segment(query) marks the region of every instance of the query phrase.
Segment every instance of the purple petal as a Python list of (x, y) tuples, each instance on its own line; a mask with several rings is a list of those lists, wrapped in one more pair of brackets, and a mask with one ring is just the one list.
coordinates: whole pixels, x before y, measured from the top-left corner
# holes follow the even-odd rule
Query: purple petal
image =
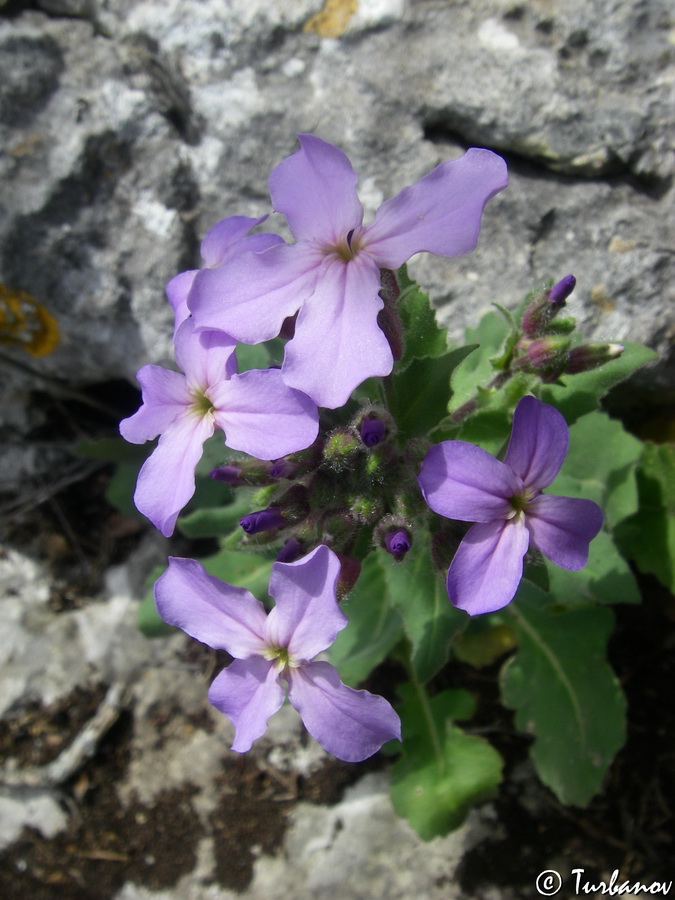
[(448, 572), (447, 583), (448, 594), (453, 605), (473, 615), (491, 612), (501, 608), (511, 601), (517, 590), (523, 572), (523, 558), (529, 544), (529, 534), (522, 519), (484, 523), (473, 526), (464, 537), (453, 559)]
[(237, 249), (237, 245), (241, 246), (242, 240), (252, 228), (269, 218), (266, 215), (258, 218), (254, 218), (242, 216), (233, 216), (223, 219), (210, 228), (202, 241), (200, 251), (205, 266), (211, 268), (219, 266)]
[(508, 185), (507, 166), (502, 158), (486, 149), (471, 148), (460, 158), (442, 163), (415, 184), (405, 189), (380, 207), (372, 224), (368, 226), (362, 243), (381, 268), (396, 269), (416, 253), (423, 251), (451, 257), (473, 250), (477, 243), (483, 209), (489, 199)]
[(126, 441), (139, 444), (152, 440), (167, 429), (185, 410), (192, 400), (185, 378), (182, 374), (154, 365), (146, 365), (139, 370), (137, 377), (142, 389), (143, 403), (136, 413), (120, 422), (120, 432)]
[(235, 727), (236, 735), (231, 749), (237, 752), (245, 752), (249, 750), (253, 742), (265, 733), (269, 717), (280, 708), (284, 701), (285, 693), (272, 662), (257, 656), (243, 660), (237, 659), (214, 679), (208, 692), (209, 701), (225, 715)]
[(334, 247), (344, 241), (350, 231), (361, 225), (363, 212), (356, 190), (358, 178), (345, 154), (335, 146), (311, 134), (298, 134), (301, 148), (280, 163), (272, 172), (269, 179), (270, 194), (274, 208), (283, 213), (296, 240), (318, 241)]
[(266, 639), (269, 645), (287, 648), (291, 655), (301, 660), (310, 660), (333, 643), (337, 634), (347, 625), (347, 619), (338, 606), (335, 594), (336, 583), (340, 574), (340, 563), (338, 558), (327, 546), (321, 545), (306, 556), (292, 563), (274, 563), (269, 584), (269, 592), (276, 602), (268, 617), (266, 625)]
[(425, 500), (432, 510), (445, 517), (472, 522), (489, 522), (496, 519), (504, 519), (514, 511), (508, 499), (522, 492), (522, 483), (508, 466), (496, 459), (481, 448), (463, 441), (445, 441), (434, 446), (426, 455), (418, 479)]
[(367, 758), (379, 750), (383, 743), (391, 739), (401, 739), (400, 720), (390, 704), (383, 698), (362, 690), (358, 691), (343, 684), (335, 668), (326, 662), (314, 662), (296, 669), (288, 670), (289, 700), (301, 716), (306, 729), (327, 751), (343, 761), (357, 762)]
[(250, 370), (218, 384), (209, 391), (208, 395), (215, 408), (214, 413), (215, 421), (225, 433), (225, 443), (232, 449), (245, 452), (260, 459), (275, 459), (288, 453), (304, 449), (313, 443), (318, 433), (318, 412), (314, 403), (305, 395), (288, 387), (283, 381), (278, 369)]
[(600, 507), (591, 500), (545, 495), (541, 495), (529, 503), (526, 508), (526, 524), (529, 530), (533, 545), (558, 566), (567, 569), (581, 569), (587, 564), (590, 542), (602, 528), (603, 516)]
[(263, 637), (267, 615), (261, 602), (244, 588), (236, 587), (208, 574), (202, 565), (195, 560), (169, 556), (169, 569), (155, 582), (155, 602), (160, 615), (164, 621), (181, 629), (195, 639), (217, 650), (226, 650), (230, 655), (242, 659), (265, 651), (265, 643)]
[(166, 286), (166, 291), (167, 297), (174, 311), (175, 316), (174, 329), (174, 335), (178, 328), (190, 315), (190, 311), (187, 304), (187, 298), (193, 283), (195, 277), (199, 270), (195, 269), (185, 271), (180, 273), (170, 280)]
[(197, 332), (194, 323), (191, 319), (184, 322), (177, 330), (174, 339), (176, 361), (186, 375), (189, 389), (200, 392), (227, 379), (236, 372), (237, 363), (235, 353), (236, 341), (222, 331)]
[(140, 470), (134, 497), (135, 506), (167, 537), (173, 533), (177, 517), (182, 509), (194, 494), (195, 486), (194, 470), (202, 455), (203, 444), (215, 431), (213, 417), (186, 412), (168, 427), (161, 436), (157, 446)]
[(323, 256), (318, 249), (307, 244), (288, 245), (281, 243), (261, 253), (248, 252), (237, 254), (220, 268), (201, 270), (195, 278), (188, 300), (189, 306), (198, 327), (222, 330), (244, 343), (256, 343), (272, 339), (278, 335), (285, 319), (295, 313), (314, 290), (318, 269)]
[(288, 385), (306, 393), (320, 406), (334, 408), (344, 405), (355, 388), (369, 377), (390, 374), (393, 364), (392, 350), (377, 322), (377, 314), (384, 304), (379, 295), (379, 270), (366, 255), (362, 254), (346, 263), (338, 257), (326, 258), (319, 274), (314, 294), (305, 304), (298, 315), (294, 337), (286, 346), (282, 375)]
[(569, 442), (569, 431), (565, 420), (561, 413), (553, 407), (527, 395), (520, 400), (515, 410), (511, 436), (504, 461), (523, 481), (527, 488), (540, 490), (552, 482), (557, 475), (567, 453)]

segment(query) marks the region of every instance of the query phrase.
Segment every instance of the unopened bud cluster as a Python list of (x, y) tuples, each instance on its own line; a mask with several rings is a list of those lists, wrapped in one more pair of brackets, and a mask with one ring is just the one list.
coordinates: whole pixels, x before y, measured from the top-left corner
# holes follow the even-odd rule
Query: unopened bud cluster
[(358, 577), (359, 560), (375, 545), (401, 561), (413, 544), (413, 518), (425, 508), (416, 480), (420, 462), (429, 446), (428, 442), (415, 439), (401, 448), (396, 438), (396, 425), (390, 413), (377, 404), (363, 406), (348, 425), (339, 426), (323, 435), (308, 449), (271, 462), (256, 460), (231, 462), (212, 470), (211, 476), (234, 486), (255, 486), (260, 507), (240, 520), (244, 544), (279, 546), (278, 559), (288, 563), (324, 543), (341, 556), (345, 575), (339, 591), (349, 590), (348, 583)]
[(521, 318), (521, 334), (515, 346), (511, 365), (513, 370), (525, 371), (539, 375), (543, 381), (551, 382), (566, 374), (574, 374), (592, 369), (620, 356), (624, 349), (621, 344), (600, 343), (574, 346), (571, 334), (576, 326), (575, 319), (568, 317), (562, 318), (558, 315), (563, 309), (576, 284), (574, 275), (567, 275), (559, 281), (535, 293)]

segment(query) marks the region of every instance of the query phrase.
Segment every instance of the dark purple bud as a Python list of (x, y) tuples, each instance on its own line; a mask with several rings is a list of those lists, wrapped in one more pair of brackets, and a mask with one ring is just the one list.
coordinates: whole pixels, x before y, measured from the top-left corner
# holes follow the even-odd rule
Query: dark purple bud
[(242, 478), (242, 471), (241, 467), (233, 465), (226, 465), (215, 468), (210, 471), (210, 477), (215, 480), (232, 485), (237, 485), (241, 484)]
[(600, 343), (579, 346), (572, 349), (568, 356), (567, 363), (564, 369), (565, 374), (574, 374), (591, 370), (619, 357), (624, 352), (624, 345), (616, 343)]
[(362, 440), (365, 445), (370, 447), (379, 444), (385, 438), (386, 432), (386, 427), (384, 422), (377, 418), (369, 418), (367, 417), (362, 420), (360, 427), (360, 435)]
[(576, 277), (570, 274), (558, 281), (550, 290), (547, 295), (547, 301), (561, 308), (565, 305), (567, 299), (574, 290), (576, 283)]
[(269, 474), (272, 478), (284, 478), (288, 479), (292, 477), (298, 469), (298, 465), (289, 461), (284, 457), (273, 462), (270, 467)]
[(248, 514), (241, 519), (239, 524), (247, 534), (252, 535), (260, 532), (279, 528), (287, 524), (278, 507), (268, 507), (268, 508)]
[(412, 545), (412, 539), (406, 530), (399, 530), (386, 534), (384, 538), (386, 550), (393, 555), (395, 559), (400, 560), (410, 549)]
[(276, 558), (277, 562), (289, 563), (298, 559), (304, 552), (304, 548), (301, 542), (296, 537), (292, 537), (288, 539), (280, 550)]

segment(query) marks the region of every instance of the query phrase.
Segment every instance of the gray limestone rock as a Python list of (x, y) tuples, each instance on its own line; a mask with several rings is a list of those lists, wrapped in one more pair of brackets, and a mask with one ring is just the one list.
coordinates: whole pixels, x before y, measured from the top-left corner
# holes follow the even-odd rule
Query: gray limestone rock
[(40, 369), (80, 382), (132, 376), (140, 364), (170, 359), (170, 315), (162, 291), (171, 275), (198, 262), (198, 240), (217, 219), (234, 214), (259, 215), (269, 211), (266, 182), (270, 169), (294, 148), (294, 131), (312, 130), (342, 146), (361, 175), (360, 192), (369, 216), (384, 199), (470, 143), (505, 152), (511, 171), (511, 188), (489, 205), (478, 252), (454, 261), (421, 256), (412, 265), (429, 288), (455, 338), (495, 299), (512, 307), (534, 283), (574, 271), (580, 283), (574, 299), (587, 334), (643, 340), (667, 355), (672, 337), (672, 139), (673, 48), (666, 3), (567, 0), (556, 5), (498, 0), (452, 3), (363, 0), (341, 38), (328, 38), (301, 30), (320, 5), (316, 2), (233, 2), (226, 17), (217, 2), (52, 3), (31, 11), (0, 21), (8, 77), (2, 78), (0, 173), (6, 185), (0, 207), (0, 279), (46, 304), (59, 321), (63, 342)]

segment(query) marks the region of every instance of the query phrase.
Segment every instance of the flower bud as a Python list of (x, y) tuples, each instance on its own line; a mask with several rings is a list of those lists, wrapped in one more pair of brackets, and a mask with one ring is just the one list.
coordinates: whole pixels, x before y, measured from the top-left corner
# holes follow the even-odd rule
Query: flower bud
[(269, 475), (273, 478), (281, 478), (290, 479), (295, 475), (298, 469), (298, 465), (286, 458), (281, 458), (272, 462), (269, 469)]
[(591, 370), (619, 357), (624, 352), (624, 345), (616, 343), (599, 343), (579, 346), (571, 349), (569, 353), (567, 363), (564, 369), (564, 374), (574, 374)]
[(294, 561), (304, 554), (305, 550), (302, 543), (294, 536), (291, 536), (285, 543), (279, 551), (276, 558), (277, 562), (289, 563)]
[(245, 515), (240, 521), (240, 525), (247, 534), (252, 535), (264, 531), (280, 528), (287, 524), (278, 507), (268, 507), (268, 508)]
[(350, 508), (351, 515), (357, 519), (367, 524), (371, 524), (381, 517), (384, 511), (384, 505), (382, 499), (379, 497), (364, 495), (360, 495), (353, 498)]
[(406, 530), (402, 529), (398, 529), (385, 535), (384, 540), (386, 550), (399, 562), (410, 549), (412, 545), (412, 538)]
[(562, 371), (567, 359), (567, 355), (570, 345), (570, 339), (564, 336), (551, 335), (530, 341), (521, 341), (518, 348), (525, 352), (516, 359), (513, 365), (514, 369), (524, 369), (535, 372), (557, 370)]
[(212, 479), (235, 486), (242, 484), (242, 467), (234, 465), (224, 465), (211, 470), (209, 474)]
[(386, 428), (385, 424), (381, 419), (374, 417), (364, 417), (361, 422), (360, 429), (360, 434), (362, 442), (368, 447), (374, 446), (384, 440), (386, 433)]
[(573, 275), (567, 275), (549, 288), (544, 292), (538, 292), (523, 314), (521, 322), (521, 327), (524, 334), (529, 337), (535, 337), (545, 333), (558, 313), (565, 307), (567, 299), (574, 289), (577, 281)]
[(338, 470), (350, 466), (354, 456), (361, 451), (362, 445), (358, 436), (352, 428), (346, 427), (339, 427), (332, 431), (327, 437), (323, 453), (324, 459)]
[(565, 306), (567, 298), (571, 295), (576, 285), (576, 280), (575, 276), (570, 274), (564, 277), (551, 287), (547, 294), (547, 301), (560, 309)]

